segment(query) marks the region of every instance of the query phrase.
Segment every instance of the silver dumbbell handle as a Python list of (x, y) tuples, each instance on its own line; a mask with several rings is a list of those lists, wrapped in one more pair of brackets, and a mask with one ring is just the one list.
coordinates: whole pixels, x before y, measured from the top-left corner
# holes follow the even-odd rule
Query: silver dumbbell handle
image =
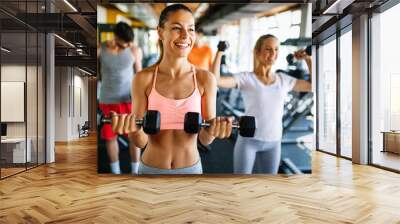
[[(111, 123), (111, 118), (102, 118), (101, 121), (102, 123), (107, 124), (111, 124), (112, 122)], [(141, 119), (136, 119), (135, 121), (136, 125), (141, 125), (143, 124), (143, 120)]]
[[(206, 122), (202, 122), (201, 125), (201, 127), (206, 127), (206, 128), (210, 127), (210, 124)], [(240, 128), (239, 124), (238, 124), (234, 122), (232, 125), (233, 128), (238, 128), (239, 129)]]

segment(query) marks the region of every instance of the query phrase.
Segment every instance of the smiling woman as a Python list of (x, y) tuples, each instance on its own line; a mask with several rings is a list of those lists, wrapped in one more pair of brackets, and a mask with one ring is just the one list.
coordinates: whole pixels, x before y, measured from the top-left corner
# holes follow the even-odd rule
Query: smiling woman
[[(146, 148), (142, 156), (139, 170), (139, 174), (202, 174), (202, 167), (197, 146), (197, 136), (199, 135), (200, 142), (206, 145), (210, 144), (215, 138), (225, 138), (230, 136), (232, 128), (232, 118), (216, 117), (216, 80), (210, 72), (196, 68), (188, 62), (188, 56), (195, 42), (195, 31), (193, 14), (190, 9), (181, 4), (175, 4), (167, 7), (162, 11), (157, 29), (161, 51), (161, 57), (156, 64), (143, 70), (136, 75), (132, 84), (132, 114), (116, 116), (112, 116), (112, 123), (115, 131), (121, 134), (129, 133), (133, 136), (135, 145), (141, 148)], [(160, 112), (160, 133), (148, 135), (133, 122), (137, 118), (142, 118), (147, 110), (154, 110)], [(210, 123), (210, 128), (201, 129), (198, 134), (190, 134), (183, 130), (186, 112), (195, 112), (199, 114)]]
[[(252, 72), (245, 72), (232, 76), (228, 76), (220, 77), (220, 70), (218, 66), (213, 69), (218, 81), (218, 86), (225, 88), (239, 88), (242, 92), (246, 113), (255, 117), (258, 127), (256, 132), (254, 138), (242, 138), (240, 135), (234, 147), (234, 172), (241, 174), (251, 174), (257, 157), (261, 164), (260, 168), (262, 173), (277, 174), (279, 167), (281, 155), (282, 124), (282, 120), (284, 113), (284, 105), (285, 97), (290, 91), (307, 92), (311, 91), (311, 81), (300, 80), (290, 76), (273, 71), (272, 67), (275, 63), (278, 57), (279, 49), (279, 42), (278, 38), (270, 34), (265, 34), (258, 38), (255, 44), (253, 54), (253, 60), (254, 66)], [(311, 56), (306, 54), (306, 50), (302, 49), (294, 53), (295, 58), (305, 60), (311, 73)], [(217, 55), (217, 60), (221, 60), (222, 52), (220, 51)], [(260, 107), (260, 105), (269, 105), (265, 107)]]
[[(180, 4), (170, 2), (141, 4), (134, 3), (106, 4), (102, 6), (105, 11), (98, 16), (99, 31), (98, 35), (100, 40), (115, 40), (110, 29), (123, 20), (135, 34), (134, 44), (143, 50), (143, 70), (135, 74), (130, 87), (131, 93), (131, 111), (99, 114), (102, 119), (103, 128), (113, 126), (121, 152), (118, 156), (121, 162), (121, 173), (130, 173), (130, 162), (129, 149), (134, 144), (135, 148), (141, 148), (138, 173), (146, 174), (151, 173), (191, 174), (198, 173), (234, 173), (234, 149), (239, 135), (250, 140), (275, 141), (273, 147), (280, 148), (280, 137), (285, 136), (282, 148), (282, 160), (290, 157), (296, 167), (301, 167), (301, 172), (307, 173), (311, 172), (310, 155), (293, 142), (303, 141), (311, 144), (312, 119), (310, 113), (312, 106), (312, 94), (295, 92), (289, 90), (309, 91), (311, 86), (306, 63), (311, 61), (298, 59), (309, 59), (304, 50), (306, 42), (311, 40), (308, 31), (311, 25), (305, 16), (311, 13), (311, 4), (288, 4), (281, 8), (277, 8), (272, 4), (239, 4), (232, 7), (226, 4), (188, 3)], [(246, 105), (249, 101), (242, 100), (242, 85), (236, 90), (218, 89), (217, 80), (221, 82), (219, 87), (224, 87), (223, 82), (227, 81), (230, 87), (237, 86), (237, 77), (225, 80), (231, 74), (238, 74), (243, 71), (252, 71), (253, 59), (253, 50), (256, 45), (254, 63), (258, 64), (255, 75), (242, 77), (259, 84), (260, 89), (270, 89), (271, 99), (264, 99), (263, 90), (251, 92), (256, 98), (251, 106)], [(251, 159), (242, 158), (250, 162), (251, 173), (266, 173), (265, 169), (259, 169), (259, 164), (272, 164), (274, 172), (291, 173), (293, 169), (286, 169), (288, 162), (280, 163), (279, 150), (275, 150), (273, 163), (255, 160), (253, 168)], [(99, 173), (109, 172), (105, 139), (100, 139), (98, 151), (101, 158), (99, 162)], [(291, 126), (299, 126), (304, 132), (286, 136)], [(290, 52), (295, 59), (296, 64), (288, 65), (285, 59)], [(292, 25), (299, 27), (293, 35), (289, 32)], [(264, 110), (255, 112), (256, 108), (266, 106), (272, 111)], [(149, 128), (146, 121), (160, 121)], [(259, 23), (267, 19), (271, 22), (276, 20), (276, 24)], [(131, 141), (123, 136), (128, 133), (132, 137)], [(264, 36), (266, 27), (271, 36)], [(216, 72), (221, 72), (221, 79), (218, 80)], [(263, 133), (267, 129), (269, 130), (267, 139)], [(142, 15), (136, 11), (146, 12), (147, 16)], [(223, 61), (222, 57), (221, 50), (226, 54)], [(278, 92), (274, 92), (276, 87), (280, 88)], [(137, 20), (143, 24), (138, 26)], [(257, 43), (257, 38), (263, 36)]]
[[(194, 30), (194, 19), (191, 10), (187, 7), (183, 5), (177, 4), (176, 5), (165, 8), (162, 12), (160, 16), (158, 28), (158, 34), (160, 37), (159, 41), (159, 45), (161, 50), (160, 57), (158, 63), (160, 63), (164, 54), (164, 50), (168, 52), (166, 56), (170, 56), (169, 53), (178, 53), (178, 55), (182, 55), (184, 57), (189, 53), (193, 46), (192, 44), (195, 42), (196, 36)], [(170, 14), (174, 12), (181, 12), (179, 13), (174, 13), (173, 18), (169, 18)], [(169, 43), (164, 47), (169, 49), (164, 49), (163, 42)], [(168, 38), (169, 42), (165, 40), (160, 36), (166, 36), (163, 38)], [(173, 50), (177, 48), (182, 51), (177, 52)], [(183, 34), (183, 38), (179, 37)]]

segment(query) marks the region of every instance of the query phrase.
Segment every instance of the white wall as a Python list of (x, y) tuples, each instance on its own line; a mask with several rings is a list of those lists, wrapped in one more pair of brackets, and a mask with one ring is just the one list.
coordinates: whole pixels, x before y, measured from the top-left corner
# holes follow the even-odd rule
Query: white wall
[(69, 71), (67, 67), (56, 67), (55, 70), (55, 141), (68, 141), (68, 116), (69, 118), (68, 103), (69, 98), (68, 94), (69, 90), (68, 91), (70, 81), (69, 80), (68, 71)]
[[(55, 141), (67, 141), (79, 138), (78, 128), (78, 124), (83, 125), (85, 121), (88, 121), (88, 78), (82, 76), (85, 75), (73, 67), (56, 67), (56, 80), (55, 87), (56, 85), (55, 98), (55, 120), (56, 125), (55, 130)], [(81, 108), (81, 114), (79, 106)]]
[(79, 123), (81, 126), (86, 122), (84, 121), (88, 121), (88, 78), (86, 77), (80, 76), (84, 74), (80, 72), (81, 71), (75, 69), (74, 72), (74, 84), (73, 82), (74, 88), (73, 96), (74, 102), (70, 104), (75, 105), (72, 112), (71, 128), (72, 126), (71, 134), (74, 138), (78, 138), (79, 136), (78, 130), (77, 127)]
[[(1, 80), (4, 81), (20, 81), (25, 82), (25, 76), (26, 72), (25, 70), (25, 66), (19, 65), (2, 65), (1, 68)], [(14, 137), (25, 137), (25, 123), (23, 122), (7, 122), (7, 137), (13, 138)], [(1, 108), (1, 110), (7, 110), (7, 108)]]
[[(26, 69), (25, 65), (2, 65), (1, 68), (1, 81), (16, 81), (25, 82), (26, 70)], [(25, 123), (23, 122), (7, 122), (7, 136), (10, 137), (25, 137)], [(27, 95), (29, 97), (36, 96), (36, 89), (34, 93), (35, 94), (28, 92)], [(28, 75), (34, 68), (36, 72), (36, 68), (29, 66), (28, 66)], [(1, 110), (7, 110), (7, 108), (1, 108)], [(30, 120), (29, 118), (28, 116), (28, 120)]]
[[(44, 118), (44, 88), (42, 67), (20, 65), (21, 64), (5, 64), (1, 66), (1, 81), (10, 81), (14, 82), (17, 81), (26, 83), (26, 105), (22, 109), (24, 114), (26, 109), (27, 120), (24, 122), (7, 122), (7, 138), (25, 138), (25, 134), (28, 137), (31, 149), (32, 161), (36, 163), (37, 153), (39, 153), (39, 163), (44, 163), (44, 127), (45, 123)], [(11, 109), (1, 107), (2, 112), (13, 113), (13, 111), (6, 111)], [(27, 76), (27, 82), (25, 79)]]

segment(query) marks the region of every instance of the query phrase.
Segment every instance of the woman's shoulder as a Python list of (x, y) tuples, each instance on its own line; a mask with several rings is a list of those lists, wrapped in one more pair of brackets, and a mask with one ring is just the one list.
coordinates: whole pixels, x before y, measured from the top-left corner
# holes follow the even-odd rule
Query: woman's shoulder
[(157, 64), (154, 64), (147, 67), (144, 67), (139, 73), (138, 71), (138, 75), (140, 73), (146, 74), (150, 73), (154, 73), (155, 70), (157, 66)]
[(239, 83), (240, 81), (242, 85), (243, 84), (253, 80), (253, 82), (256, 78), (255, 73), (251, 71), (242, 71), (240, 72), (236, 72), (238, 73), (233, 74), (235, 78), (239, 80)]
[(278, 84), (283, 88), (287, 88), (292, 89), (295, 84), (297, 80), (297, 79), (289, 75), (284, 72), (277, 72), (275, 73), (276, 75)]
[(276, 71), (275, 74), (278, 79), (282, 82), (289, 81), (295, 79), (295, 78), (282, 71)]
[(215, 84), (216, 86), (216, 79), (214, 74), (206, 70), (198, 68), (196, 68), (196, 78), (198, 82), (201, 86), (207, 87), (207, 86)]
[(135, 78), (139, 81), (144, 84), (152, 80), (153, 79), (153, 75), (156, 67), (156, 65), (152, 65), (152, 66), (147, 67), (136, 73)]

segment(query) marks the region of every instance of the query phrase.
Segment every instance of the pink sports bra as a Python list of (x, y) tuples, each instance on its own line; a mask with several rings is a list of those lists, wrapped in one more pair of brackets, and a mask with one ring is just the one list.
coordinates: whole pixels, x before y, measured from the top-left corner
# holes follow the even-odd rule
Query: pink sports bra
[(154, 74), (152, 88), (150, 93), (148, 97), (148, 110), (155, 110), (159, 111), (161, 115), (161, 119), (160, 130), (174, 129), (183, 130), (184, 128), (184, 117), (187, 112), (197, 112), (201, 114), (201, 96), (197, 86), (196, 76), (194, 67), (192, 67), (194, 80), (194, 90), (190, 96), (186, 98), (182, 99), (173, 99), (165, 97), (159, 93), (157, 91), (155, 87), (157, 76), (158, 70), (158, 66), (156, 66)]

